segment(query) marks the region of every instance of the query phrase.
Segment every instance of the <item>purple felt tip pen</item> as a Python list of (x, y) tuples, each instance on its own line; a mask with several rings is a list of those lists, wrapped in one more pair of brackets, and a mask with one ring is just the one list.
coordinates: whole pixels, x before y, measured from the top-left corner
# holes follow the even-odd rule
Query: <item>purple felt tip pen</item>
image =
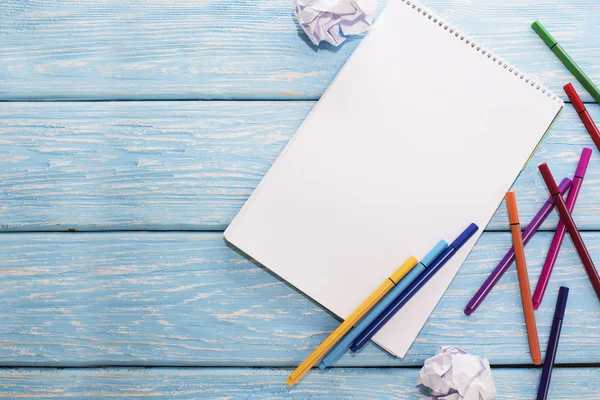
[[(512, 247), (503, 258), (469, 302), (464, 311), (465, 315), (471, 315), (479, 306), (515, 259), (515, 255), (514, 248)], [(523, 232), (523, 244), (526, 245), (551, 212), (554, 207), (554, 203), (551, 196), (544, 204), (538, 213), (534, 217)], [(564, 178), (558, 187), (562, 196), (568, 190), (571, 185), (571, 180), (568, 178)]]
[[(533, 296), (533, 303), (534, 309), (537, 309), (541, 303), (545, 292), (563, 240), (567, 228), (561, 219), (558, 224), (552, 241)], [(588, 148), (584, 148), (577, 166), (570, 190), (566, 201), (566, 205), (569, 213), (573, 212), (578, 195), (583, 182), (583, 179), (589, 163), (592, 153), (592, 149)]]

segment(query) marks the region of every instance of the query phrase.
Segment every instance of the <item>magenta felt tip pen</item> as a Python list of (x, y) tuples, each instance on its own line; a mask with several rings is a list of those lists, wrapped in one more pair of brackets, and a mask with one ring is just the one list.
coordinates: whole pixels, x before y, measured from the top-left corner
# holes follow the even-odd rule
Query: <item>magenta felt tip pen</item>
[[(562, 221), (559, 221), (544, 264), (533, 296), (533, 307), (537, 310), (543, 299), (550, 277), (558, 256), (566, 231), (566, 227)], [(577, 166), (570, 190), (566, 202), (569, 213), (573, 212), (578, 195), (593, 151), (589, 148), (584, 148)]]
[[(513, 262), (515, 258), (514, 248), (512, 246), (510, 249), (469, 302), (464, 311), (465, 315), (470, 315), (476, 310), (506, 271)], [(553, 198), (550, 197), (531, 221), (523, 232), (523, 244), (526, 245), (536, 232), (551, 212), (554, 206)], [(571, 185), (571, 180), (565, 177), (559, 186), (560, 193), (563, 194), (568, 190)]]

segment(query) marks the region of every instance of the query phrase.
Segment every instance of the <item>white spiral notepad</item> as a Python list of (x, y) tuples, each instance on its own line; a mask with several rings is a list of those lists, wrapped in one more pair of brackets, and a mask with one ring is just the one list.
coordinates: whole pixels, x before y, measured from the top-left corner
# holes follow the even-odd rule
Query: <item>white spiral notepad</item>
[[(341, 318), (345, 318), (410, 255), (421, 258), (441, 239), (450, 242), (473, 221), (480, 227), (477, 238), (492, 216), (509, 188), (562, 108), (562, 100), (532, 79), (418, 4), (407, 0), (392, 0), (226, 231), (227, 240)], [(374, 338), (383, 348), (400, 357), (404, 356), (475, 243), (472, 238)]]

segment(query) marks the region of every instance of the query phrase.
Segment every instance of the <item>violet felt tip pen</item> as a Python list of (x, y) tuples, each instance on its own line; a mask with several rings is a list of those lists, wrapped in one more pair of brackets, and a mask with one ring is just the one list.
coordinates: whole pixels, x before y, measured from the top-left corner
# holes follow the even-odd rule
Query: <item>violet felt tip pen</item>
[[(464, 313), (469, 316), (477, 309), (503, 275), (508, 269), (515, 259), (515, 252), (513, 246), (510, 249), (498, 264), (466, 306)], [(551, 195), (538, 212), (527, 226), (523, 233), (523, 244), (526, 245), (549, 215), (554, 207), (554, 202)], [(565, 193), (571, 185), (571, 180), (568, 178), (564, 178), (559, 187), (561, 195)]]
[[(559, 221), (553, 238), (545, 261), (536, 286), (533, 297), (533, 307), (537, 310), (543, 299), (544, 294), (548, 285), (550, 277), (558, 256), (566, 231), (566, 225), (561, 221)], [(574, 209), (577, 198), (593, 151), (589, 148), (584, 148), (577, 166), (574, 177), (572, 181), (572, 185), (565, 203), (570, 214), (572, 214)]]

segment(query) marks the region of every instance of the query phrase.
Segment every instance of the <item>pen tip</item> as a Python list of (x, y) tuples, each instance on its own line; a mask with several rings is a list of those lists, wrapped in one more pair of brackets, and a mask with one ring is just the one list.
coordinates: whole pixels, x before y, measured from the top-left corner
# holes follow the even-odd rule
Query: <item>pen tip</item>
[(470, 316), (472, 314), (473, 310), (472, 308), (468, 307), (467, 306), (464, 310), (464, 314), (468, 316)]
[(536, 301), (533, 301), (533, 307), (536, 311), (539, 307), (540, 303)]
[(293, 386), (294, 382), (291, 378), (289, 378), (286, 380), (286, 384), (289, 386)]

